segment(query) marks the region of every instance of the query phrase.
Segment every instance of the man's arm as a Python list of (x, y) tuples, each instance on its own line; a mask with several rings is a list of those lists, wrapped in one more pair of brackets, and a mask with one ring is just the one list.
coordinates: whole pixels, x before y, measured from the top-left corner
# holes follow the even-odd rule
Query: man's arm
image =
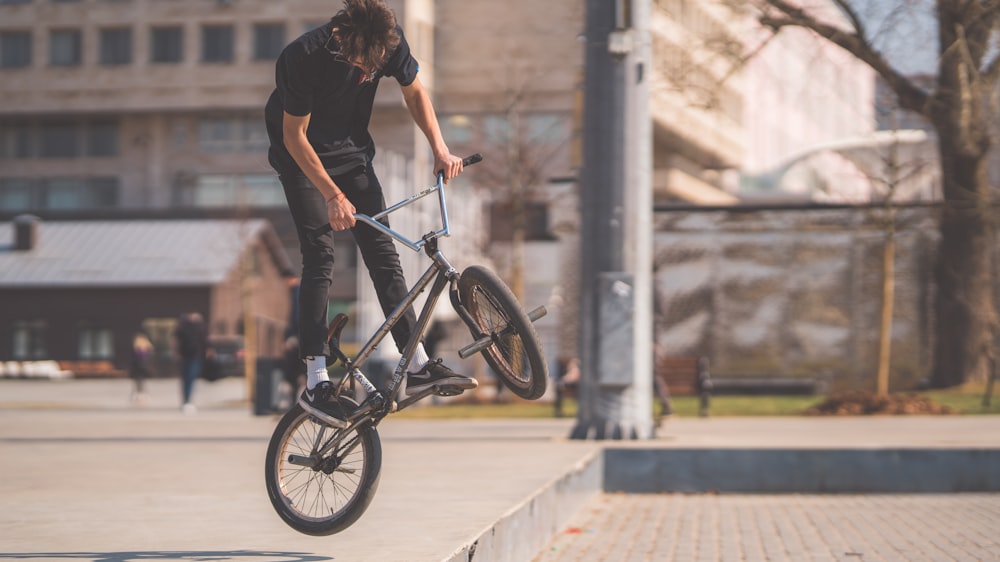
[(405, 102), (414, 121), (424, 134), (431, 146), (435, 159), (434, 171), (444, 171), (446, 182), (461, 173), (463, 169), (461, 158), (451, 154), (443, 139), (435, 112), (428, 93), (417, 76), (412, 83), (406, 86), (401, 86)]
[(283, 134), (284, 144), (289, 153), (309, 180), (321, 193), (325, 199), (329, 221), (334, 230), (339, 231), (354, 227), (355, 221), (353, 214), (357, 211), (347, 198), (326, 172), (319, 157), (308, 141), (307, 132), (310, 119), (310, 115), (300, 116), (294, 116), (284, 112), (283, 117)]

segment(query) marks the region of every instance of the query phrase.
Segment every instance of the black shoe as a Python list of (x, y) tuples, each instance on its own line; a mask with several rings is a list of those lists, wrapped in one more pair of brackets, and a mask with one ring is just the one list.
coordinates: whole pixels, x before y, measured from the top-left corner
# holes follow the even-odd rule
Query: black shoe
[(336, 428), (344, 428), (348, 426), (346, 414), (334, 395), (335, 387), (330, 381), (321, 381), (312, 389), (303, 390), (298, 402), (303, 409), (326, 424)]
[(432, 387), (438, 387), (442, 393), (449, 395), (458, 394), (465, 390), (473, 389), (478, 386), (478, 382), (473, 378), (458, 374), (444, 366), (440, 358), (427, 363), (419, 371), (408, 373), (406, 395), (413, 395)]

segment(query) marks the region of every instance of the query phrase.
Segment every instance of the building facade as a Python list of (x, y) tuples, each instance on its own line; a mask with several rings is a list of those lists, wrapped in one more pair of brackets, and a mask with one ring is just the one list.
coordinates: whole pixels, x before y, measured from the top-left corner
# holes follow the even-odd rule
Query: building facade
[[(262, 108), (273, 87), (274, 61), (283, 46), (301, 32), (327, 21), (340, 4), (330, 0), (8, 0), (0, 2), (0, 179), (0, 216), (31, 212), (49, 217), (86, 210), (239, 213), (248, 217), (266, 212), (298, 262), (281, 188), (267, 162)], [(452, 198), (461, 209), (451, 220), (467, 224), (456, 243), (462, 266), (484, 260), (495, 267), (530, 307), (547, 303), (552, 313), (537, 324), (553, 356), (574, 354), (577, 254), (575, 179), (581, 166), (580, 157), (585, 2), (573, 0), (487, 2), (467, 0), (390, 0), (421, 67), (420, 79), (432, 92), (447, 142), (454, 153), (483, 152), (487, 159), (454, 184), (453, 194), (475, 186), (475, 196)], [(752, 42), (750, 22), (720, 2), (654, 0), (652, 10), (651, 110), (653, 122), (654, 197), (658, 203), (730, 204), (737, 201), (740, 171), (776, 160), (803, 141), (795, 135), (831, 124), (840, 128), (844, 112), (831, 117), (819, 100), (797, 109), (799, 99), (777, 98), (764, 80), (756, 80), (737, 65)], [(394, 83), (380, 87), (371, 130), (384, 157), (375, 159), (394, 183), (386, 192), (402, 193), (432, 176), (426, 142), (414, 126)], [(351, 306), (361, 288), (350, 236), (343, 236), (333, 290), (338, 306)], [(846, 89), (857, 80), (857, 68), (834, 61), (845, 68), (831, 77)], [(842, 106), (865, 102), (865, 94), (851, 93)], [(780, 56), (792, 57), (797, 46), (791, 45)], [(826, 63), (818, 54), (811, 70)]]

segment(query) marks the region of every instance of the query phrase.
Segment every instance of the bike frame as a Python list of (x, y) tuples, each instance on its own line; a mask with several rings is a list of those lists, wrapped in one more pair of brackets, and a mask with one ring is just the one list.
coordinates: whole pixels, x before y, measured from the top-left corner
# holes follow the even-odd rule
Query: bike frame
[[(348, 374), (341, 381), (337, 390), (338, 394), (357, 381), (370, 397), (349, 419), (352, 425), (360, 420), (373, 417), (378, 420), (391, 412), (403, 409), (436, 392), (431, 387), (396, 404), (393, 400), (400, 387), (407, 368), (430, 322), (431, 315), (446, 285), (451, 285), (452, 304), (458, 313), (477, 333), (477, 340), (486, 339), (484, 347), (489, 345), (490, 337), (479, 334), (471, 318), (458, 299), (456, 285), (459, 274), (437, 247), (437, 239), (450, 235), (450, 225), (448, 217), (443, 173), (438, 173), (435, 185), (395, 204), (373, 216), (355, 214), (354, 218), (388, 235), (414, 251), (423, 251), (433, 262), (411, 288), (402, 301), (384, 321), (353, 359), (346, 357), (338, 348), (333, 352), (345, 365)], [(428, 297), (421, 310), (414, 330), (402, 353), (401, 358), (394, 371), (389, 388), (378, 390), (360, 369), (403, 316), (409, 307), (414, 306), (417, 299), (429, 286)], [(425, 235), (420, 240), (413, 240), (378, 221), (390, 214), (437, 192), (442, 227)], [(475, 352), (471, 351), (465, 357)]]
[[(335, 319), (331, 340), (335, 335), (338, 343), (331, 345), (331, 353), (345, 365), (347, 373), (337, 386), (336, 396), (358, 383), (365, 390), (368, 396), (356, 411), (348, 416), (348, 428), (334, 431), (327, 439), (327, 427), (323, 426), (315, 437), (315, 454), (309, 457), (292, 455), (291, 462), (296, 465), (313, 467), (316, 459), (322, 457), (352, 434), (349, 430), (360, 424), (370, 422), (375, 426), (388, 414), (406, 408), (436, 392), (434, 387), (426, 389), (397, 403), (394, 399), (398, 392), (407, 368), (430, 322), (431, 315), (447, 285), (452, 306), (471, 331), (475, 341), (458, 351), (459, 357), (466, 358), (485, 349), (494, 343), (496, 338), (506, 335), (504, 330), (497, 334), (484, 334), (460, 300), (457, 284), (460, 275), (438, 248), (437, 242), (439, 238), (450, 235), (443, 172), (438, 172), (436, 184), (393, 205), (373, 216), (354, 214), (355, 219), (385, 233), (414, 251), (423, 251), (432, 260), (430, 265), (353, 359), (346, 356), (339, 346), (339, 333), (346, 322), (346, 317), (340, 323)], [(388, 388), (378, 389), (363, 373), (362, 367), (403, 316), (409, 307), (414, 306), (418, 296), (429, 288), (428, 297), (420, 311), (415, 328), (403, 350)], [(425, 235), (420, 240), (413, 240), (378, 221), (392, 213), (437, 192), (442, 227)], [(533, 322), (547, 313), (543, 305), (526, 314)], [(312, 235), (317, 236), (329, 231), (330, 226), (326, 225)], [(465, 161), (473, 164), (479, 160), (471, 157)], [(348, 448), (357, 446), (357, 441)]]

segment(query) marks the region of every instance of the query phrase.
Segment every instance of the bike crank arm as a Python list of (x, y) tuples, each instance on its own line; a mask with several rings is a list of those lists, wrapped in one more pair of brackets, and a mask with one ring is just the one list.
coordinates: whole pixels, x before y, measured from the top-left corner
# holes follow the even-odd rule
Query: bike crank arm
[[(508, 328), (496, 334), (487, 334), (465, 347), (459, 350), (458, 354), (461, 358), (465, 359), (488, 348), (494, 343), (495, 339), (509, 334), (509, 326)], [(540, 306), (527, 313), (528, 318), (533, 322), (543, 317), (548, 313), (544, 306)]]

